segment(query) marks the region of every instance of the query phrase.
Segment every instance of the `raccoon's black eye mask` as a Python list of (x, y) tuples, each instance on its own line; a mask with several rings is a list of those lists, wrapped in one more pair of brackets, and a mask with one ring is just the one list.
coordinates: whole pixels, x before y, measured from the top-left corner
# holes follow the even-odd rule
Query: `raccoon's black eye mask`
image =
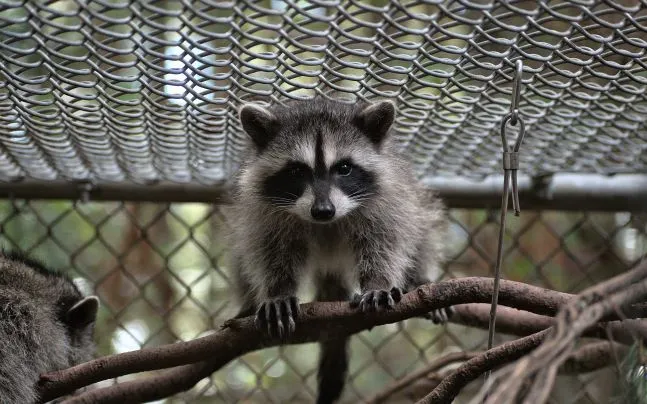
[(262, 186), (262, 195), (275, 205), (289, 205), (293, 203), (302, 196), (307, 185), (312, 182), (313, 173), (309, 166), (300, 162), (288, 162), (284, 167), (264, 180)]
[(343, 159), (334, 164), (331, 168), (331, 172), (334, 173), (334, 184), (346, 195), (350, 198), (364, 198), (376, 192), (377, 188), (377, 184), (375, 174), (349, 159)]
[(312, 175), (312, 170), (305, 164), (298, 162), (289, 162), (284, 169), (288, 170), (290, 175), (296, 180), (308, 177)]
[[(292, 161), (285, 164), (281, 169), (264, 180), (262, 186), (262, 195), (275, 205), (280, 206), (289, 206), (302, 196), (307, 186), (314, 183), (315, 175), (311, 167), (301, 162)], [(333, 164), (324, 177), (318, 179), (338, 188), (350, 198), (362, 198), (374, 193), (377, 188), (375, 175), (350, 159), (342, 159)]]

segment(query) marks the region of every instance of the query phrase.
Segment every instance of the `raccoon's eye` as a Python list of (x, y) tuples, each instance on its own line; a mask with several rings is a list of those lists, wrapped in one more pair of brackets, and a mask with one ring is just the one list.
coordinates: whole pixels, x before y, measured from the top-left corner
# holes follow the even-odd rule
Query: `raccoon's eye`
[(294, 177), (300, 177), (304, 176), (305, 172), (303, 168), (304, 167), (297, 166), (293, 166), (290, 170), (290, 174)]
[(337, 173), (342, 176), (347, 176), (351, 173), (352, 169), (352, 168), (351, 164), (347, 163), (341, 163), (337, 168)]

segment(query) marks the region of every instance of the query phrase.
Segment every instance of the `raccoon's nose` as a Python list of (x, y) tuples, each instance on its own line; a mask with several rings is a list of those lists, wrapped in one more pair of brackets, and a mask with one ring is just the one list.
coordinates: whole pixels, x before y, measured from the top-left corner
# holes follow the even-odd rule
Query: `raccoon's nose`
[(318, 221), (327, 221), (333, 218), (335, 214), (335, 208), (333, 204), (329, 201), (318, 201), (313, 204), (311, 208), (311, 214), (314, 219)]

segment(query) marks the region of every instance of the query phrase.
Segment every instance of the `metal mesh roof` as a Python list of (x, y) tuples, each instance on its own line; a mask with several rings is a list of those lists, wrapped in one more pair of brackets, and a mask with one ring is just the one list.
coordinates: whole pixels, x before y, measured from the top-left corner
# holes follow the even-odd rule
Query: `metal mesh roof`
[(224, 179), (235, 169), (243, 136), (235, 111), (243, 100), (275, 102), (318, 94), (336, 98), (392, 98), (398, 102), (399, 116), (395, 127), (398, 140), (423, 176), (479, 176), (500, 172), (501, 149), (498, 128), (502, 117), (509, 111), (512, 67), (517, 58), (525, 63), (520, 111), (528, 129), (521, 156), (521, 172), (535, 176), (559, 171), (599, 173), (647, 172), (647, 68), (647, 4), (637, 1), (518, 2), (470, 1), (349, 0), (309, 1), (151, 1), (64, 0), (58, 1), (0, 1), (0, 176), (4, 179), (79, 180), (131, 182), (168, 181), (211, 183)]

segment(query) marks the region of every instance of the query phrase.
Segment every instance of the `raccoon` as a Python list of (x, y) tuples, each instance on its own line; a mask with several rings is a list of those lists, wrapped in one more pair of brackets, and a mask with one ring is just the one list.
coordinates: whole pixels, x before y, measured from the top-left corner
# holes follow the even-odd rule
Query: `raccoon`
[[(294, 331), (299, 313), (297, 290), (306, 274), (313, 274), (317, 301), (351, 301), (351, 305), (364, 312), (387, 309), (397, 303), (404, 292), (430, 281), (443, 262), (443, 242), (446, 226), (444, 205), (435, 195), (418, 184), (409, 163), (400, 155), (389, 134), (395, 115), (395, 105), (388, 101), (350, 104), (319, 98), (307, 101), (294, 101), (268, 109), (256, 104), (244, 104), (239, 111), (240, 122), (252, 143), (236, 176), (233, 195), (234, 202), (228, 214), (232, 229), (231, 249), (233, 274), (241, 307), (238, 317), (256, 314), (256, 325), (271, 336), (282, 337)], [(339, 398), (343, 390), (348, 363), (346, 338), (332, 336), (322, 341), (318, 378), (318, 404), (331, 403)], [(448, 308), (427, 315), (436, 323), (446, 321), (451, 312)]]
[(25, 404), (38, 402), (37, 383), (41, 374), (70, 367), (92, 359), (94, 352), (93, 331), (99, 300), (94, 296), (84, 297), (71, 280), (62, 274), (52, 271), (41, 263), (15, 252), (2, 252), (0, 256), (0, 342), (0, 402), (4, 404)]

